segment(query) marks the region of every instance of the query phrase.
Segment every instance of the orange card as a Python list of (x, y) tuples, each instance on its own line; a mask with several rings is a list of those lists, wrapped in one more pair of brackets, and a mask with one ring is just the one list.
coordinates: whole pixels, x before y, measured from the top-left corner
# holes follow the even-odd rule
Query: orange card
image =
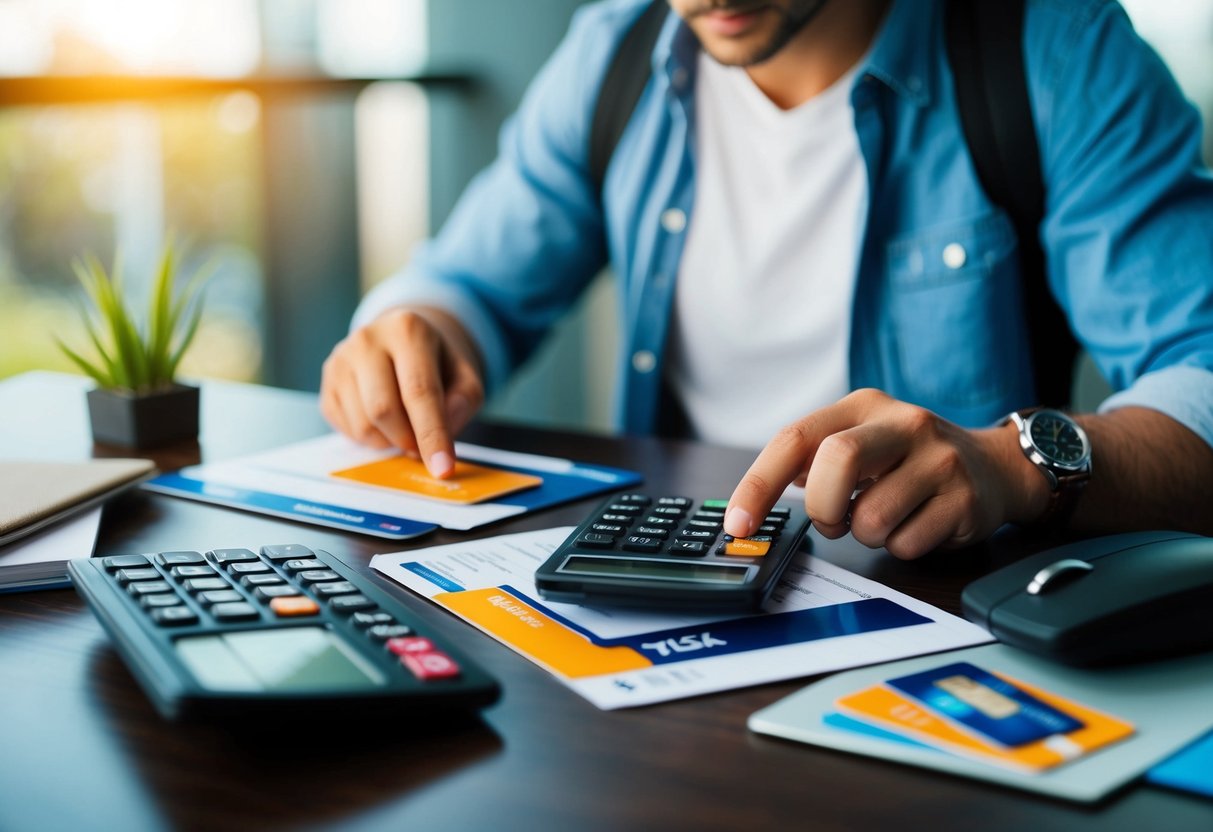
[(1056, 766), (1131, 735), (1134, 730), (1131, 724), (1073, 701), (1000, 674), (996, 675), (1083, 722), (1085, 726), (1068, 734), (1059, 734), (1012, 749), (999, 748), (957, 728), (934, 714), (927, 708), (886, 687), (877, 685), (840, 698), (835, 703), (843, 712), (942, 750), (1029, 773), (1039, 772)]
[(350, 468), (332, 472), (332, 476), (399, 491), (431, 499), (461, 504), (473, 504), (540, 485), (544, 481), (540, 477), (487, 467), (464, 461), (456, 461), (454, 473), (448, 479), (438, 479), (430, 475), (421, 461), (402, 456), (397, 456)]

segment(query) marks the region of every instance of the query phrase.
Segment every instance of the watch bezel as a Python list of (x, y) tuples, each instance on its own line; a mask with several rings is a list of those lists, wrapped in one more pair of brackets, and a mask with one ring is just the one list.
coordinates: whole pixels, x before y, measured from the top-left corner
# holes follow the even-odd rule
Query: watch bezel
[[(1021, 447), (1033, 462), (1048, 469), (1065, 473), (1080, 473), (1088, 469), (1091, 456), (1090, 440), (1085, 431), (1073, 418), (1060, 411), (1052, 409), (1041, 409), (1033, 412), (1025, 418), (1021, 417), (1022, 421), (1019, 432)], [(1058, 460), (1044, 453), (1032, 438), (1031, 433), (1032, 427), (1040, 417), (1057, 419), (1070, 425), (1082, 442), (1082, 456), (1076, 461), (1071, 463)]]

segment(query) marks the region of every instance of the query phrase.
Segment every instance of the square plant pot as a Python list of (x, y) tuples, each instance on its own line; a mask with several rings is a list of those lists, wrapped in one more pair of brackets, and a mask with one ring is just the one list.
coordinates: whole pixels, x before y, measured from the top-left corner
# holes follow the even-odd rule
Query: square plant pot
[(136, 449), (147, 449), (196, 438), (199, 430), (199, 388), (186, 385), (176, 385), (165, 390), (138, 395), (129, 392), (100, 389), (89, 390), (87, 397), (92, 434), (95, 442)]

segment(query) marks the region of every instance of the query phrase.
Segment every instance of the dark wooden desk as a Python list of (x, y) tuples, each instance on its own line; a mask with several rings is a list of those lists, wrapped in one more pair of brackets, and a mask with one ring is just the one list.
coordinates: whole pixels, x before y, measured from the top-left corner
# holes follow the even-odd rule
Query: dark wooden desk
[[(437, 632), (457, 643), (503, 682), (505, 696), (479, 719), (439, 726), (420, 724), (409, 713), (373, 726), (303, 721), (283, 735), (252, 735), (224, 725), (175, 726), (159, 719), (81, 601), (71, 589), (0, 597), (0, 830), (254, 829), (569, 830), (945, 829), (1024, 830), (1213, 829), (1213, 804), (1146, 786), (1133, 786), (1094, 808), (1079, 807), (985, 784), (752, 735), (744, 728), (748, 714), (799, 688), (805, 679), (632, 710), (601, 712), (515, 653), (416, 598), (404, 598)], [(395, 544), (139, 492), (107, 507), (97, 551), (106, 553), (244, 546), (294, 541), (325, 548), (364, 568), (371, 555)], [(468, 434), (473, 441), (643, 470), (653, 492), (726, 495), (752, 458), (750, 453), (685, 443), (554, 433), (503, 425), (476, 425)], [(318, 434), (326, 430), (309, 395), (215, 382), (204, 387), (202, 447), (176, 448), (158, 457), (163, 468), (203, 457), (213, 460)], [(0, 455), (70, 458), (90, 455), (81, 383), (63, 375), (31, 374), (0, 383)], [(963, 584), (1014, 555), (1023, 545), (1009, 538), (973, 551), (906, 564), (848, 545), (829, 549), (829, 560), (955, 612)], [(575, 523), (587, 508), (583, 502), (492, 527), (493, 534)], [(444, 532), (416, 546), (459, 539)]]

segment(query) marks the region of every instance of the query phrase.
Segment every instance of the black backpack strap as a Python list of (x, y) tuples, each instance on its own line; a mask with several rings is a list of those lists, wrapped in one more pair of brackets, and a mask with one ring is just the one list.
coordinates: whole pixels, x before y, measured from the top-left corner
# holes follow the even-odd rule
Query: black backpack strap
[(623, 37), (612, 59), (600, 87), (592, 122), (589, 146), (589, 171), (596, 190), (601, 193), (607, 167), (618, 143), (651, 76), (651, 55), (669, 10), (668, 0), (653, 0)]
[(1045, 205), (1045, 192), (1034, 119), (1030, 104), (1022, 44), (1026, 0), (948, 0), (946, 8), (946, 44), (953, 73), (961, 123), (979, 180), (991, 200), (1010, 214), (1018, 239), (1024, 298), (1038, 403), (1062, 407), (1069, 404), (1078, 347), (1065, 316), (1048, 288), (1046, 259), (1039, 238)]

